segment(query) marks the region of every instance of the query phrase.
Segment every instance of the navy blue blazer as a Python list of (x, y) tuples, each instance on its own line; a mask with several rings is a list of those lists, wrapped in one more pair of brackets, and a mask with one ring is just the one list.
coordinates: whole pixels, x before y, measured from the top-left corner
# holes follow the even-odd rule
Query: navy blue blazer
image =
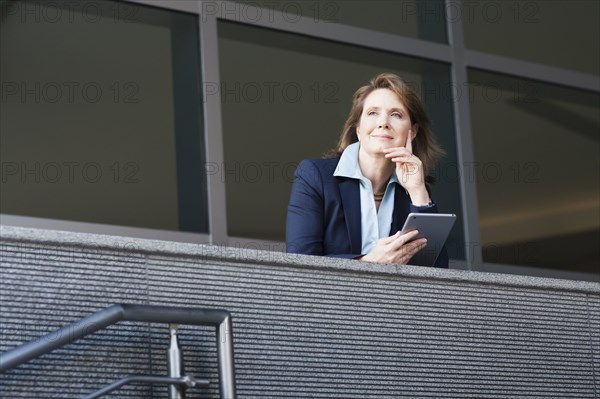
[[(335, 158), (303, 160), (296, 169), (288, 209), (286, 227), (286, 238), (287, 252), (348, 258), (362, 257), (361, 226), (360, 190), (358, 180), (333, 175), (340, 158)], [(409, 213), (414, 212), (437, 213), (437, 206), (421, 208), (412, 205), (409, 197), (404, 189), (398, 186), (395, 192), (395, 201), (390, 234), (394, 234), (401, 229)], [(434, 266), (444, 268), (448, 268), (448, 255), (444, 247)]]

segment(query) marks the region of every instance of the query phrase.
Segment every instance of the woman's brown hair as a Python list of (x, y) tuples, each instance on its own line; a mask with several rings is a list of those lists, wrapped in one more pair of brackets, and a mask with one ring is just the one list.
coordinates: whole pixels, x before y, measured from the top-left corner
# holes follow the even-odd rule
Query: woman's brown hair
[(443, 156), (444, 152), (438, 144), (431, 130), (431, 122), (425, 111), (422, 101), (413, 89), (397, 75), (389, 73), (383, 73), (376, 76), (366, 85), (359, 88), (354, 95), (351, 109), (340, 136), (338, 144), (334, 154), (340, 156), (347, 147), (358, 140), (356, 129), (362, 113), (365, 99), (373, 91), (379, 89), (388, 89), (395, 93), (406, 108), (412, 125), (418, 124), (418, 129), (412, 144), (413, 152), (423, 163), (426, 182), (433, 183), (435, 179), (427, 174), (434, 169), (439, 159)]

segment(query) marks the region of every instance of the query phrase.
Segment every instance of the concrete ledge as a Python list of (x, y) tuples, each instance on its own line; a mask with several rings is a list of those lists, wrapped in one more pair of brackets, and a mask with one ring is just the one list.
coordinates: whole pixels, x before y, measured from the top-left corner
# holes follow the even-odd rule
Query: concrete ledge
[(0, 226), (0, 236), (2, 242), (12, 242), (46, 244), (71, 246), (97, 250), (110, 250), (128, 254), (151, 255), (168, 255), (187, 256), (208, 261), (216, 261), (306, 268), (311, 269), (325, 269), (340, 270), (362, 273), (391, 274), (408, 278), (428, 279), (446, 281), (467, 282), (518, 287), (524, 287), (600, 294), (600, 283), (512, 275), (506, 274), (474, 272), (459, 270), (448, 270), (406, 265), (389, 265), (342, 259), (266, 251), (249, 248), (226, 247), (202, 244), (194, 244), (94, 234), (4, 226)]

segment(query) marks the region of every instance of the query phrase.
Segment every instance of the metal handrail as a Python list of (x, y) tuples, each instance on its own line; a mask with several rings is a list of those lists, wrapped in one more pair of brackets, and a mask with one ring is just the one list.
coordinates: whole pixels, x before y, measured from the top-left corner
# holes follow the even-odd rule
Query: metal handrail
[(144, 375), (129, 375), (106, 386), (82, 398), (83, 399), (95, 399), (105, 395), (125, 385), (133, 383), (152, 384), (165, 384), (182, 386), (187, 387), (192, 387), (200, 385), (205, 386), (209, 386), (209, 381), (204, 379), (202, 380), (194, 379), (188, 376), (180, 377), (175, 378), (175, 377), (150, 376)]
[(2, 373), (93, 333), (121, 321), (133, 321), (196, 325), (211, 325), (216, 327), (220, 393), (222, 398), (235, 399), (236, 395), (235, 384), (235, 376), (233, 356), (233, 337), (231, 317), (228, 311), (197, 308), (185, 308), (145, 305), (116, 304), (44, 336), (40, 339), (26, 343), (0, 354), (0, 373)]

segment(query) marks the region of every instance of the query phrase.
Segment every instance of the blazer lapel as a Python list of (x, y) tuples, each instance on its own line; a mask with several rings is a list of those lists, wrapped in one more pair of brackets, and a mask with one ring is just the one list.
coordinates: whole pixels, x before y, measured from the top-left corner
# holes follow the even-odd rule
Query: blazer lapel
[(360, 254), (362, 249), (361, 228), (360, 192), (358, 181), (354, 179), (344, 178), (339, 184), (342, 204), (352, 253)]
[(396, 184), (395, 191), (395, 198), (390, 235), (394, 234), (403, 227), (405, 222), (408, 215), (407, 210), (410, 210), (410, 200), (404, 189), (400, 184)]

